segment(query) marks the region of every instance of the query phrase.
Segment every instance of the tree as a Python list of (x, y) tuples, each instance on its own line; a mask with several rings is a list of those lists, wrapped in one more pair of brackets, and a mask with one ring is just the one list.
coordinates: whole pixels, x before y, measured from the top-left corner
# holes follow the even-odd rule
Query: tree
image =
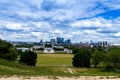
[(20, 55), (24, 52), (21, 50), (16, 50), (18, 51), (18, 55)]
[(16, 60), (18, 53), (17, 55), (17, 51), (10, 43), (0, 40), (0, 58), (1, 58), (11, 61)]
[(18, 62), (23, 63), (24, 63), (31, 66), (35, 66), (37, 57), (37, 54), (35, 52), (31, 51), (27, 51), (23, 52), (20, 56), (20, 61)]
[(78, 52), (78, 53), (74, 55), (72, 64), (74, 65), (72, 66), (79, 67), (88, 67), (89, 69), (90, 65), (90, 54), (88, 50), (84, 49), (82, 49), (82, 50)]
[(107, 61), (113, 64), (114, 67), (118, 66), (120, 63), (120, 48), (111, 48), (106, 56), (106, 61)]
[(6, 54), (6, 56), (5, 54), (3, 58), (9, 60), (9, 61), (13, 61), (16, 60), (16, 59), (18, 55), (17, 50), (14, 48), (9, 48), (9, 53)]
[(100, 50), (95, 49), (92, 54), (92, 63), (93, 63), (95, 68), (96, 68), (98, 64), (104, 60), (105, 55), (103, 51), (98, 51)]
[(80, 49), (75, 47), (73, 49), (73, 54), (77, 54), (78, 53)]

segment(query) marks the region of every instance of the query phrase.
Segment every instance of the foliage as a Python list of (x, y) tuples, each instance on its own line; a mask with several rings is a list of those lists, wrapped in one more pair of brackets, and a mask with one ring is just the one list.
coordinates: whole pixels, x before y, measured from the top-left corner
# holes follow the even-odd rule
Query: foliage
[(97, 50), (99, 49), (95, 49), (92, 54), (92, 63), (93, 63), (95, 68), (96, 68), (98, 64), (104, 60), (105, 56), (104, 52), (102, 51)]
[(77, 54), (78, 53), (80, 49), (75, 47), (73, 49), (73, 54)]
[(111, 48), (106, 56), (106, 61), (114, 65), (112, 66), (115, 67), (116, 67), (120, 65), (120, 48)]
[(82, 49), (78, 51), (80, 52), (76, 54), (75, 54), (73, 58), (73, 63), (72, 61), (73, 65), (73, 66), (78, 67), (88, 67), (89, 69), (90, 65), (90, 56), (91, 56), (89, 51), (86, 49)]
[(24, 52), (22, 50), (18, 50), (18, 55), (20, 55)]
[(35, 52), (31, 51), (27, 51), (23, 52), (20, 56), (20, 61), (18, 62), (24, 63), (31, 66), (35, 66), (37, 57), (37, 54)]
[(11, 61), (15, 60), (17, 57), (17, 51), (10, 43), (0, 40), (0, 58), (1, 58)]
[(12, 61), (16, 60), (16, 59), (18, 55), (17, 50), (14, 48), (9, 48), (9, 54), (6, 54), (4, 57), (4, 59), (6, 59), (10, 61)]

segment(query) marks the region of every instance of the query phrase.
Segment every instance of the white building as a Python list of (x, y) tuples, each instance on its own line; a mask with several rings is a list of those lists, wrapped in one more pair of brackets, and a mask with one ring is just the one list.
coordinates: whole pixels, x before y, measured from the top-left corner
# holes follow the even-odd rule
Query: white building
[(34, 50), (42, 48), (44, 49), (44, 46), (33, 46), (32, 48), (36, 49)]
[(44, 48), (44, 53), (54, 53), (54, 49), (52, 48)]
[(64, 52), (69, 53), (70, 53), (74, 52), (70, 49), (65, 48), (64, 51)]
[(20, 50), (24, 52), (25, 51), (30, 51), (28, 50), (33, 51), (33, 49), (31, 48), (17, 48), (15, 49)]

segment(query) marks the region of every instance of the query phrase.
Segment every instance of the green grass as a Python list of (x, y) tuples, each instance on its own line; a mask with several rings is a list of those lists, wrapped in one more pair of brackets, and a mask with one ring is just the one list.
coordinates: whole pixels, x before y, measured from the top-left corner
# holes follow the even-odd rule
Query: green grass
[[(120, 76), (120, 70), (117, 70), (117, 69), (113, 71), (108, 72), (103, 69), (104, 68), (76, 68), (72, 67), (72, 60), (73, 54), (38, 54), (38, 59), (36, 67), (26, 66), (28, 65), (20, 64), (15, 62), (11, 62), (1, 59), (0, 60), (0, 74), (1, 76), (5, 75), (10, 76), (15, 75), (30, 76)], [(70, 68), (73, 72), (73, 74), (71, 74), (67, 68)]]
[(37, 65), (38, 66), (62, 66), (60, 67), (65, 66), (72, 66), (72, 62), (73, 54), (38, 54)]
[(72, 75), (66, 72), (63, 72), (61, 68), (56, 69), (47, 67), (33, 67), (22, 64), (14, 63), (16, 62), (11, 62), (1, 59), (0, 60), (0, 75), (9, 75), (7, 76), (15, 75), (30, 76), (39, 76), (37, 75), (42, 76), (48, 76), (50, 75), (55, 76), (59, 76), (57, 75), (61, 76), (66, 75)]

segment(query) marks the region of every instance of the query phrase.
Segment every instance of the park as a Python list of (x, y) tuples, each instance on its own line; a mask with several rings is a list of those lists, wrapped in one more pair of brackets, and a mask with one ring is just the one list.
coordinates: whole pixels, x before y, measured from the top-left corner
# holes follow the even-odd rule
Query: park
[[(79, 78), (84, 76), (84, 78), (86, 77), (86, 78), (90, 77), (91, 75), (92, 77), (101, 76), (96, 78), (103, 79), (110, 78), (110, 80), (112, 75), (113, 77), (111, 78), (120, 78), (120, 70), (117, 68), (113, 68), (107, 71), (106, 71), (102, 60), (101, 60), (101, 56), (106, 56), (105, 55), (110, 56), (107, 58), (110, 59), (109, 57), (114, 57), (114, 59), (118, 59), (119, 55), (115, 56), (114, 55), (113, 53), (118, 54), (120, 53), (118, 53), (120, 49), (118, 48), (111, 48), (111, 53), (108, 54), (99, 52), (99, 50), (95, 50), (92, 54), (92, 58), (91, 56), (90, 61), (91, 62), (93, 58), (95, 61), (99, 59), (100, 60), (99, 63), (97, 61), (97, 65), (95, 68), (93, 63), (92, 65), (91, 63), (90, 67), (81, 66), (75, 67), (77, 66), (73, 66), (73, 60), (75, 57), (75, 55), (80, 56), (77, 54), (72, 54), (60, 52), (58, 53), (51, 53), (33, 52), (29, 51), (21, 52), (24, 54), (28, 53), (27, 54), (28, 57), (23, 56), (24, 61), (25, 60), (29, 59), (30, 61), (27, 62), (31, 62), (34, 56), (28, 55), (32, 53), (35, 54), (36, 54), (36, 60), (35, 65), (30, 66), (30, 65), (23, 63), (19, 62), (20, 58), (20, 55), (23, 55), (18, 52), (18, 55), (16, 55), (16, 50), (8, 43), (1, 41), (2, 42), (0, 43), (5, 45), (1, 45), (0, 50), (1, 48), (0, 68), (0, 76), (4, 77), (5, 79), (6, 75), (9, 79), (8, 75), (9, 76), (14, 76), (18, 78), (19, 75), (20, 77), (25, 76), (25, 77), (29, 76), (29, 78), (37, 76), (41, 78), (47, 76), (47, 78), (58, 79), (59, 76), (59, 80), (62, 77), (66, 77), (68, 78), (73, 77), (73, 78), (77, 77), (79, 80)], [(85, 55), (89, 52), (84, 49), (75, 49), (76, 53), (78, 53), (80, 54), (82, 50)], [(116, 65), (120, 62), (115, 62), (115, 65), (112, 67), (117, 67), (120, 65)], [(110, 64), (112, 64), (113, 66), (114, 63), (110, 60)], [(84, 56), (82, 56), (81, 59), (84, 58)], [(102, 57), (102, 59), (105, 58), (106, 57)], [(102, 54), (106, 54), (104, 55), (100, 55)], [(5, 51), (6, 49), (7, 53)], [(82, 61), (87, 61), (85, 60), (84, 60)], [(98, 55), (100, 56), (95, 56)], [(2, 48), (3, 47), (5, 48)], [(3, 53), (5, 54), (2, 54)]]

